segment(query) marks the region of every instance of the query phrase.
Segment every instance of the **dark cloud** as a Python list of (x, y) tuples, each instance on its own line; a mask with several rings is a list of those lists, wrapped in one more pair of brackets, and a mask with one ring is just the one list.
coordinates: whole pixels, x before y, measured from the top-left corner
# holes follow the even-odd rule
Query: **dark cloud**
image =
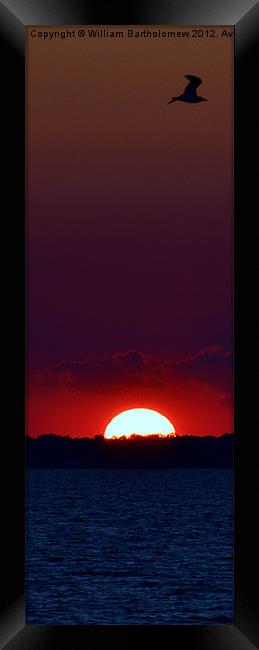
[(120, 364), (123, 369), (126, 373), (142, 376), (146, 372), (147, 359), (144, 355), (134, 350), (132, 350), (122, 353), (116, 353), (113, 357), (119, 365)]
[(232, 383), (233, 367), (232, 368), (233, 361), (232, 354), (223, 350), (219, 345), (211, 345), (199, 350), (194, 354), (177, 362), (170, 365), (175, 377), (179, 379), (193, 379), (211, 385), (220, 390), (224, 391), (229, 390)]
[(87, 359), (85, 360), (75, 361), (59, 364), (49, 369), (49, 373), (54, 375), (63, 383), (68, 386), (80, 389), (88, 388), (99, 389), (103, 390), (109, 384), (113, 385), (120, 381), (120, 370), (114, 359)]
[(131, 388), (149, 386), (153, 388), (160, 386), (167, 387), (173, 387), (185, 380), (195, 380), (212, 386), (222, 393), (222, 401), (230, 393), (232, 377), (232, 354), (223, 351), (221, 347), (216, 345), (212, 345), (198, 351), (186, 358), (173, 362), (166, 359), (157, 359), (136, 350), (130, 350), (123, 352), (117, 352), (108, 357), (97, 357), (60, 363), (53, 366), (44, 371), (37, 371), (36, 376), (40, 382), (46, 382), (50, 385), (56, 384), (77, 390), (108, 391), (112, 390), (121, 391)]
[(101, 391), (115, 389), (120, 390), (129, 387), (143, 384), (149, 381), (150, 373), (148, 369), (148, 362), (146, 357), (133, 349), (122, 353), (116, 353), (108, 358), (87, 358), (83, 360), (77, 360), (69, 362), (63, 362), (49, 368), (45, 371), (37, 371), (36, 376), (38, 380), (53, 384), (57, 383), (64, 386), (80, 390), (86, 390)]

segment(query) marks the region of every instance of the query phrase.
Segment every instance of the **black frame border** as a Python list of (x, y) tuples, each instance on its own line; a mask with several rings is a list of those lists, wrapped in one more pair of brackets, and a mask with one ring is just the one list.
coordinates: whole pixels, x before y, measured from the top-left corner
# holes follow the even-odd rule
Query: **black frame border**
[[(94, 647), (111, 642), (115, 646), (142, 645), (151, 641), (206, 650), (253, 650), (259, 639), (256, 606), (257, 584), (256, 569), (259, 544), (254, 506), (259, 473), (256, 463), (255, 442), (249, 433), (254, 431), (255, 407), (249, 416), (244, 398), (246, 383), (252, 372), (247, 357), (247, 338), (255, 359), (256, 330), (251, 318), (248, 333), (242, 314), (251, 314), (251, 296), (255, 294), (255, 271), (253, 264), (257, 254), (252, 255), (253, 237), (248, 215), (254, 215), (256, 179), (251, 163), (251, 151), (255, 143), (257, 118), (255, 107), (247, 97), (247, 89), (253, 88), (257, 76), (255, 50), (257, 38), (256, 27), (259, 23), (259, 7), (254, 0), (243, 0), (241, 9), (221, 0), (217, 4), (207, 0), (205, 8), (199, 0), (192, 1), (162, 0), (160, 7), (153, 2), (148, 8), (146, 0), (117, 10), (110, 5), (105, 7), (75, 0), (62, 6), (58, 0), (38, 0), (36, 4), (26, 0), (0, 0), (0, 44), (2, 56), (2, 128), (7, 136), (4, 151), (2, 194), (5, 210), (2, 222), (8, 255), (3, 267), (5, 316), (4, 347), (7, 353), (5, 367), (5, 420), (9, 424), (3, 432), (2, 470), (6, 469), (2, 487), (3, 509), (2, 564), (8, 566), (1, 610), (1, 647), (10, 650), (42, 650), (46, 648), (68, 648), (75, 650), (89, 645)], [(235, 433), (235, 624), (207, 626), (57, 626), (25, 625), (25, 440), (24, 436), (25, 408), (25, 264), (25, 213), (25, 34), (27, 25), (49, 25), (67, 25), (71, 24), (148, 25), (230, 25), (235, 27), (234, 191), (235, 217)], [(244, 264), (244, 250), (249, 252)]]

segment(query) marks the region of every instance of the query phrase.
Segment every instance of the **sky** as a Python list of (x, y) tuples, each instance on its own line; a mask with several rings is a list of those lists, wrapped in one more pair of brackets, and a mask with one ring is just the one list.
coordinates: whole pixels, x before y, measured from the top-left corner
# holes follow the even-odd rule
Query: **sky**
[[(122, 39), (45, 39), (27, 37), (27, 305), (27, 434), (33, 436), (49, 433), (79, 437), (102, 434), (111, 418), (122, 410), (141, 406), (158, 410), (171, 420), (178, 435), (219, 435), (233, 431), (232, 383), (233, 351), (233, 75), (233, 42), (232, 38), (130, 39), (126, 36)], [(194, 105), (178, 102), (168, 105), (171, 96), (181, 94), (187, 82), (185, 74), (198, 75), (204, 81), (197, 91), (209, 101)]]

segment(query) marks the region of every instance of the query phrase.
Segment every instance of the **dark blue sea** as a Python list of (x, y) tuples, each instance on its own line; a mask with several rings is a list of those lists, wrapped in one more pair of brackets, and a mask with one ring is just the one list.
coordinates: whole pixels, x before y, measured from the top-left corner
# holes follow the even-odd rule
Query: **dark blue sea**
[(219, 624), (232, 624), (233, 618), (233, 475), (231, 470), (167, 469), (158, 470), (144, 469), (111, 470), (107, 469), (53, 470), (30, 470), (28, 474), (27, 495), (27, 624)]

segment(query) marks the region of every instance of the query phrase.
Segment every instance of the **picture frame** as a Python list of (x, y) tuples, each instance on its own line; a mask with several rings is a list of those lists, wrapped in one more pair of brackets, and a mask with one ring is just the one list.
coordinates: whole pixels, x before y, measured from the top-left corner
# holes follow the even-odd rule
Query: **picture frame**
[[(5, 366), (6, 390), (4, 405), (8, 426), (2, 441), (2, 490), (3, 510), (2, 539), (3, 543), (2, 562), (7, 571), (1, 610), (1, 647), (10, 650), (40, 650), (44, 648), (80, 648), (112, 643), (115, 647), (136, 645), (140, 647), (150, 642), (197, 648), (201, 650), (252, 650), (258, 641), (258, 625), (256, 611), (257, 584), (255, 571), (259, 544), (256, 535), (255, 495), (258, 484), (258, 470), (256, 462), (254, 426), (255, 407), (247, 409), (244, 402), (245, 379), (250, 372), (244, 342), (247, 338), (242, 321), (242, 314), (251, 312), (247, 289), (255, 276), (253, 266), (253, 254), (245, 264), (242, 251), (251, 246), (251, 231), (247, 214), (252, 213), (256, 182), (253, 183), (250, 161), (256, 130), (254, 102), (247, 95), (247, 89), (252, 88), (256, 81), (255, 66), (256, 27), (259, 23), (259, 9), (254, 0), (233, 5), (230, 1), (217, 3), (210, 1), (204, 6), (199, 2), (166, 2), (148, 7), (145, 1), (116, 12), (111, 6), (103, 8), (97, 4), (77, 1), (68, 5), (48, 0), (31, 4), (28, 0), (6, 0), (0, 3), (0, 36), (2, 55), (2, 128), (7, 136), (4, 148), (3, 187), (6, 209), (4, 223), (8, 254), (8, 268), (4, 267), (6, 295), (5, 320), (8, 345), (4, 345), (7, 355)], [(26, 380), (26, 367), (25, 282), (26, 146), (25, 140), (26, 116), (25, 34), (27, 25), (54, 25), (83, 24), (136, 25), (140, 24), (161, 25), (229, 25), (235, 27), (235, 70), (234, 77), (235, 115), (234, 124), (235, 268), (235, 461), (234, 466), (235, 500), (235, 625), (195, 626), (191, 625), (153, 626), (65, 626), (25, 625), (25, 439), (24, 435)], [(249, 325), (249, 342), (256, 340), (254, 326), (252, 321)]]

